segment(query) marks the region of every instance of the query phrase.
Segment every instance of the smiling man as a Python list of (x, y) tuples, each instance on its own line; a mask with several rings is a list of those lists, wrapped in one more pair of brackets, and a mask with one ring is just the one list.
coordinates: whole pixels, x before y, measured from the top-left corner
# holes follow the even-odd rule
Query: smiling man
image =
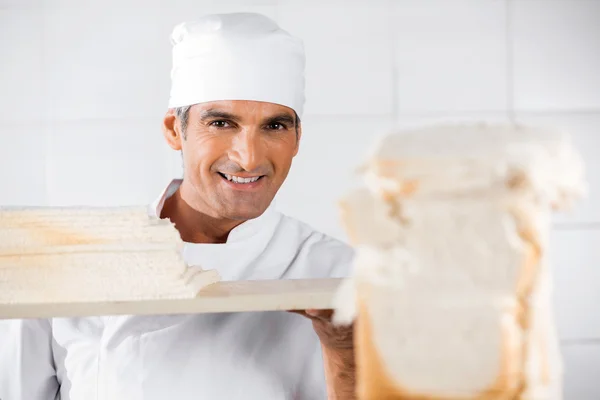
[[(197, 21), (178, 25), (173, 32), (173, 59), (171, 99), (162, 127), (168, 145), (183, 155), (184, 179), (172, 181), (151, 207), (151, 214), (172, 220), (185, 242), (183, 253), (186, 263), (217, 270), (224, 280), (316, 278), (349, 276), (353, 253), (348, 246), (274, 210), (273, 199), (286, 178), (302, 139), (301, 118), (304, 102), (304, 51), (301, 43), (264, 16), (253, 14), (210, 15)], [(247, 400), (354, 399), (354, 358), (351, 326), (343, 329), (330, 324), (331, 313), (308, 311), (304, 313), (281, 312), (185, 315), (149, 317), (133, 316), (0, 322), (0, 398), (4, 400), (53, 400), (57, 394), (63, 400), (243, 399)]]
[[(175, 221), (184, 239), (193, 242), (225, 242), (230, 231), (242, 222), (260, 216), (268, 207), (287, 176), (293, 158), (298, 152), (301, 133), (299, 118), (294, 110), (286, 106), (264, 102), (239, 100), (235, 101), (213, 101), (172, 109), (167, 114), (164, 121), (164, 131), (167, 142), (173, 149), (182, 151), (184, 164), (185, 177), (174, 197), (168, 199), (161, 215)], [(191, 223), (190, 218), (201, 218), (197, 223)], [(186, 215), (177, 215), (180, 211)]]

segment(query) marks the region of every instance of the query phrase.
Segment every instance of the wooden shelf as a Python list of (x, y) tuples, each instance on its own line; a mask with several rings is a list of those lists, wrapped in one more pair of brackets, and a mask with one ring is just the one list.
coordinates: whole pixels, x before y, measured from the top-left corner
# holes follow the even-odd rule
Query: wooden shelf
[(0, 304), (0, 319), (52, 318), (119, 315), (154, 315), (269, 311), (287, 310), (324, 309), (332, 308), (333, 297), (342, 279), (325, 279), (242, 281), (219, 282), (205, 288), (195, 298), (187, 299), (96, 302), (46, 303), (14, 304)]

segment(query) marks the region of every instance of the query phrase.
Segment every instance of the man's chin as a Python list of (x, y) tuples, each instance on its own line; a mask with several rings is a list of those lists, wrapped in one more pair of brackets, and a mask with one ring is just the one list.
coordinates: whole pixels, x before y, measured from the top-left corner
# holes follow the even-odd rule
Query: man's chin
[(233, 207), (225, 209), (222, 215), (231, 220), (244, 221), (249, 220), (257, 218), (263, 214), (269, 206), (256, 207), (258, 206), (251, 206), (247, 207)]

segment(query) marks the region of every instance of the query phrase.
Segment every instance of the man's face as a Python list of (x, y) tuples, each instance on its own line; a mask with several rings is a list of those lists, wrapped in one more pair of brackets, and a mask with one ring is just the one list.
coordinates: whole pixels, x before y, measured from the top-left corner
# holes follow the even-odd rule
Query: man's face
[(252, 101), (216, 101), (191, 106), (186, 132), (181, 131), (180, 121), (176, 121), (171, 110), (165, 118), (165, 137), (173, 149), (182, 151), (183, 155), (186, 198), (192, 207), (215, 218), (225, 218), (235, 220), (245, 220), (255, 218), (264, 212), (287, 177), (293, 157), (297, 154), (301, 129), (296, 130), (296, 119), (294, 111), (284, 106), (269, 103)]

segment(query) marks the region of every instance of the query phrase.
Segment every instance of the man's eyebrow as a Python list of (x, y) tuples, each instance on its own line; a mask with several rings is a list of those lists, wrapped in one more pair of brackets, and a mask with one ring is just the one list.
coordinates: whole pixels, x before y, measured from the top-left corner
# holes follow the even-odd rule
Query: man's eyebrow
[(207, 109), (209, 110), (204, 110), (200, 112), (200, 119), (203, 121), (208, 119), (217, 118), (230, 120), (235, 121), (239, 121), (239, 117), (233, 114), (223, 111), (212, 109)]
[(272, 116), (265, 119), (264, 124), (267, 125), (277, 123), (292, 125), (294, 125), (296, 121), (294, 117), (289, 114), (285, 113), (284, 113)]

